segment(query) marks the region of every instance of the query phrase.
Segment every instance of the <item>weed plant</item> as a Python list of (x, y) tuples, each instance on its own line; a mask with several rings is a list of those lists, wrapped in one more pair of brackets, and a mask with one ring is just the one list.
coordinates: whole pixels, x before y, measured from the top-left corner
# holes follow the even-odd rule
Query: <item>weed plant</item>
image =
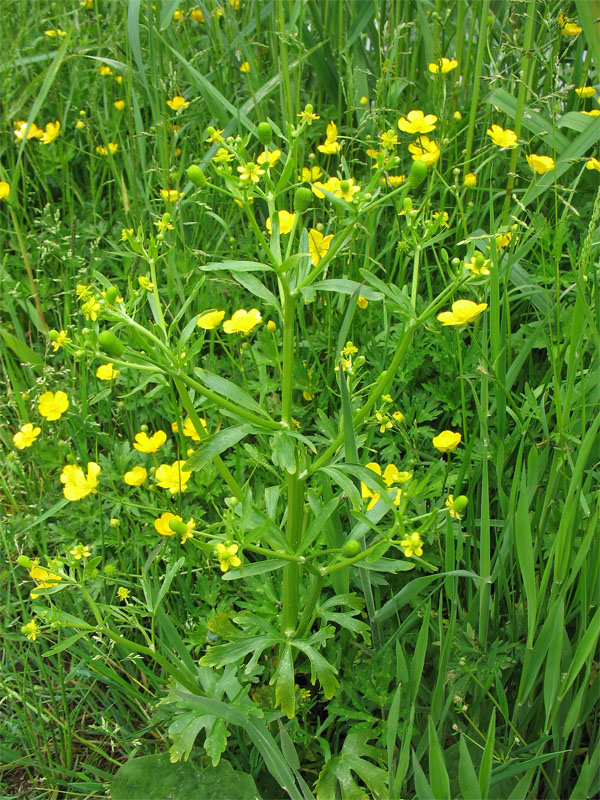
[(3, 0), (0, 126), (0, 369), (6, 389), (0, 407), (3, 642), (0, 663), (3, 798), (292, 798), (298, 800), (433, 798), (587, 798), (599, 795), (599, 427), (600, 38), (596, 0), (480, 0), (476, 3), (420, 0), (82, 0)]

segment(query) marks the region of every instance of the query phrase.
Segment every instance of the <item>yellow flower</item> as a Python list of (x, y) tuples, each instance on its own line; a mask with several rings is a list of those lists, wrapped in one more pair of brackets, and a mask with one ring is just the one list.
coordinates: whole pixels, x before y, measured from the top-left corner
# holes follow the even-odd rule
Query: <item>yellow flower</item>
[(161, 446), (166, 442), (167, 436), (165, 432), (159, 429), (150, 437), (144, 432), (137, 433), (135, 436), (134, 448), (138, 451), (147, 454), (156, 453)]
[(436, 163), (440, 156), (440, 151), (435, 140), (431, 140), (426, 136), (422, 136), (414, 142), (408, 145), (408, 148), (412, 155), (413, 160), (423, 161), (426, 165), (430, 166)]
[(477, 253), (476, 255), (472, 256), (470, 260), (464, 262), (464, 267), (474, 275), (489, 275), (490, 271), (488, 266), (491, 262), (490, 259), (485, 259), (481, 253)]
[(333, 121), (330, 121), (326, 130), (326, 139), (324, 145), (318, 145), (317, 149), (324, 154), (336, 154), (340, 149), (340, 145), (337, 141), (338, 132), (337, 127)]
[(175, 21), (179, 21), (183, 19), (184, 17), (184, 11), (179, 9), (174, 11), (173, 16), (173, 20)]
[(565, 18), (562, 13), (558, 15), (557, 20), (559, 24), (561, 30), (561, 34), (566, 37), (571, 36), (575, 36), (581, 33), (582, 29), (580, 26), (572, 22)]
[(235, 311), (231, 318), (223, 323), (223, 329), (225, 333), (230, 334), (239, 332), (245, 335), (249, 333), (255, 327), (262, 322), (262, 317), (260, 313), (255, 307), (247, 311), (243, 309)]
[(487, 134), (491, 137), (493, 143), (499, 147), (513, 148), (517, 146), (517, 135), (512, 129), (503, 129), (500, 125), (494, 124), (487, 130)]
[[(286, 210), (282, 210), (278, 212), (280, 234), (288, 234), (292, 229), (296, 217), (296, 213), (290, 213)], [(272, 233), (272, 226), (271, 219), (269, 216), (266, 221), (266, 228), (270, 235)]]
[[(233, 153), (228, 152), (228, 150), (224, 148), (218, 148), (216, 155), (212, 157), (212, 161), (216, 163), (226, 163), (232, 161), (234, 157)], [(242, 169), (238, 167), (238, 170)]]
[(595, 95), (596, 91), (595, 87), (591, 86), (581, 86), (583, 87), (573, 89), (580, 98), (584, 99), (592, 97)]
[(270, 332), (273, 333), (277, 330), (277, 326), (275, 322), (273, 320), (269, 320), (267, 323), (267, 327)]
[(118, 597), (121, 601), (125, 601), (129, 598), (130, 594), (130, 590), (125, 587), (118, 587), (117, 591), (117, 595)]
[(383, 433), (387, 430), (393, 427), (393, 423), (392, 422), (387, 415), (383, 415), (379, 412), (376, 412), (376, 419), (380, 426), (380, 432)]
[(40, 629), (37, 624), (36, 620), (32, 620), (27, 623), (21, 627), (21, 631), (30, 641), (35, 641), (40, 632)]
[(251, 69), (250, 65), (248, 61), (244, 61), (240, 66), (240, 72), (245, 73), (250, 73)]
[(182, 197), (184, 193), (179, 191), (175, 189), (167, 190), (169, 189), (161, 189), (160, 194), (164, 201), (173, 203), (177, 201), (181, 197)]
[(53, 348), (53, 352), (57, 352), (59, 348), (63, 346), (66, 343), (70, 342), (71, 340), (68, 336), (66, 331), (62, 330), (55, 336), (55, 338), (51, 340), (51, 344)]
[(51, 38), (55, 38), (59, 37), (63, 38), (66, 37), (67, 33), (59, 28), (55, 29), (57, 30), (51, 29), (43, 31), (45, 35)]
[(58, 420), (67, 409), (69, 405), (68, 397), (65, 392), (59, 390), (55, 393), (48, 391), (42, 394), (39, 399), (38, 408), (40, 415), (50, 421)]
[(594, 109), (590, 111), (583, 111), (579, 112), (589, 116), (595, 117), (600, 116), (600, 109)]
[(100, 474), (101, 470), (98, 464), (94, 462), (89, 462), (87, 466), (87, 476), (80, 466), (69, 464), (64, 467), (59, 480), (64, 484), (63, 493), (67, 500), (72, 501), (77, 501), (84, 498), (91, 493), (97, 493), (98, 482), (97, 477)]
[(121, 75), (116, 75), (114, 78), (115, 82), (120, 85), (122, 84), (123, 80), (123, 76)]
[(100, 75), (106, 77), (104, 76), (109, 76), (113, 74), (112, 71), (111, 67), (107, 65), (101, 65), (99, 68)]
[(473, 173), (467, 173), (464, 177), (464, 186), (468, 188), (474, 188), (477, 184), (477, 176)]
[(411, 134), (419, 134), (431, 132), (435, 129), (435, 124), (437, 121), (437, 116), (430, 114), (426, 115), (420, 110), (412, 110), (407, 113), (406, 118), (400, 118), (397, 123), (399, 129), (404, 132)]
[(281, 156), (281, 151), (276, 149), (272, 151), (264, 151), (258, 155), (257, 159), (257, 163), (261, 165), (265, 164), (265, 162), (268, 162), (268, 167), (270, 168), (274, 167), (279, 160)]
[(512, 240), (513, 235), (512, 231), (507, 231), (509, 232), (503, 233), (498, 235), (495, 240), (497, 248), (501, 249), (509, 246)]
[[(20, 120), (14, 122), (14, 136), (21, 142), (25, 137), (25, 132), (27, 128), (27, 122)], [(33, 123), (32, 123), (27, 134), (27, 140), (34, 138), (40, 139), (45, 133)]]
[(598, 158), (592, 157), (586, 162), (585, 166), (587, 170), (592, 170), (594, 169), (600, 172), (600, 161)]
[(214, 127), (210, 127), (207, 130), (208, 136), (205, 141), (210, 143), (219, 144), (224, 141), (221, 134), (225, 131), (222, 129), (215, 129)]
[(333, 233), (325, 236), (319, 231), (313, 228), (308, 231), (308, 245), (313, 265), (317, 266), (328, 251), (333, 237)]
[(238, 551), (239, 547), (237, 544), (226, 545), (222, 543), (218, 543), (216, 546), (217, 556), (220, 563), (220, 568), (223, 573), (227, 572), (231, 567), (235, 568), (241, 566), (241, 559), (236, 555)]
[(45, 132), (39, 137), (42, 144), (48, 144), (55, 140), (58, 137), (60, 129), (60, 122), (58, 121), (47, 123), (45, 127)]
[(81, 310), (87, 320), (97, 321), (98, 317), (98, 312), (101, 308), (100, 304), (96, 298), (92, 297), (92, 298), (83, 303), (81, 307)]
[(462, 514), (468, 503), (468, 498), (462, 494), (455, 499), (451, 493), (445, 502), (445, 506), (449, 509), (449, 515), (454, 518), (461, 520), (462, 518)]
[(187, 108), (190, 104), (185, 98), (179, 95), (177, 95), (170, 99), (165, 100), (167, 104), (172, 110), (177, 111)]
[[(62, 576), (58, 572), (58, 561), (54, 559), (48, 562), (48, 568), (44, 568), (35, 563), (29, 572), (29, 576), (36, 582), (38, 588), (42, 589), (51, 588), (55, 586), (62, 580)], [(41, 595), (32, 590), (30, 597), (34, 600)]]
[(477, 304), (469, 300), (457, 300), (452, 305), (452, 310), (441, 313), (437, 315), (437, 319), (445, 326), (463, 326), (474, 320), (488, 307), (487, 303)]
[[(394, 483), (402, 483), (406, 482), (412, 478), (412, 473), (404, 472), (399, 472), (396, 466), (392, 464), (387, 465), (382, 475), (381, 467), (375, 462), (366, 463), (366, 467), (378, 475), (383, 477), (383, 481), (390, 490)], [(361, 495), (363, 499), (370, 498), (371, 500), (367, 508), (367, 512), (376, 504), (380, 497), (379, 492), (373, 492), (361, 481)], [(396, 488), (396, 493), (393, 501), (395, 505), (399, 505), (401, 498), (401, 490)]]
[(117, 152), (118, 148), (118, 143), (108, 142), (107, 147), (101, 146), (96, 147), (96, 151), (101, 155), (109, 155), (107, 154), (113, 155)]
[(403, 413), (399, 411), (394, 411), (396, 412), (393, 412), (392, 416), (395, 422), (399, 424), (403, 422), (404, 420), (404, 415)]
[(170, 466), (167, 464), (160, 465), (156, 471), (155, 476), (158, 486), (169, 490), (171, 494), (174, 494), (185, 491), (187, 487), (187, 483), (193, 473), (183, 470), (184, 460), (180, 460), (175, 462)]
[(461, 441), (462, 437), (460, 433), (448, 430), (444, 430), (432, 440), (434, 447), (443, 453), (453, 451), (457, 448)]
[(197, 324), (200, 327), (206, 330), (211, 330), (215, 328), (220, 324), (224, 317), (226, 312), (223, 310), (214, 310), (205, 312), (198, 317)]
[(300, 121), (305, 122), (310, 126), (313, 121), (321, 118), (312, 112), (314, 111), (312, 104), (307, 104), (304, 110), (296, 115), (302, 120)]
[(19, 449), (29, 448), (35, 441), (41, 432), (41, 428), (36, 426), (35, 428), (32, 423), (25, 423), (13, 436), (13, 444)]
[(357, 300), (357, 304), (359, 308), (363, 310), (367, 308), (368, 306), (368, 300), (362, 296), (359, 296)]
[(97, 368), (96, 375), (97, 379), (109, 381), (116, 379), (116, 378), (120, 370), (113, 369), (113, 363), (109, 361), (109, 363), (101, 365)]
[(303, 167), (301, 174), (298, 175), (298, 180), (305, 182), (313, 182), (318, 180), (322, 175), (322, 171), (318, 165), (314, 165), (311, 167)]
[(318, 198), (323, 199), (325, 196), (322, 190), (323, 190), (335, 195), (339, 189), (341, 181), (336, 176), (331, 177), (324, 183), (316, 181), (311, 187), (313, 192)]
[(419, 556), (423, 556), (423, 543), (418, 532), (413, 532), (413, 533), (405, 537), (400, 543), (406, 557), (411, 557), (415, 555)]
[(10, 193), (11, 187), (9, 183), (5, 181), (0, 181), (0, 200), (8, 197)]
[(243, 181), (249, 181), (254, 183), (258, 183), (260, 179), (260, 176), (264, 174), (264, 170), (260, 169), (259, 165), (258, 165), (253, 162), (248, 162), (242, 166), (238, 166), (237, 170), (240, 174), (240, 179)]
[(113, 102), (113, 105), (117, 111), (123, 111), (125, 107), (125, 101), (121, 99), (120, 99)]
[(201, 9), (196, 8), (191, 10), (190, 17), (193, 21), (201, 23), (205, 21), (203, 13)]
[(406, 174), (402, 174), (400, 175), (386, 175), (380, 179), (381, 182), (392, 187), (392, 188), (396, 188), (403, 184), (406, 180)]
[(339, 182), (338, 186), (334, 193), (336, 197), (339, 197), (348, 202), (352, 202), (355, 194), (360, 191), (360, 184), (355, 184), (353, 178), (349, 178)]
[(450, 60), (447, 58), (443, 57), (440, 61), (436, 62), (429, 63), (428, 67), (429, 71), (435, 74), (439, 74), (440, 73), (445, 74), (454, 69), (458, 66), (457, 60)]
[(142, 485), (145, 481), (147, 477), (147, 470), (143, 467), (138, 465), (134, 467), (131, 471), (126, 472), (123, 478), (125, 483), (131, 486), (138, 487)]
[[(391, 129), (381, 134), (380, 134), (379, 138), (381, 146), (389, 150), (393, 150), (398, 144), (398, 138), (394, 131)], [(427, 129), (431, 131), (431, 128)]]
[(169, 522), (173, 520), (183, 521), (181, 517), (170, 512), (166, 512), (154, 521), (154, 527), (159, 534), (163, 536), (172, 536), (175, 532), (169, 526)]
[(70, 554), (76, 561), (83, 560), (91, 556), (91, 552), (88, 547), (80, 543), (75, 546), (69, 551)]
[[(200, 441), (201, 438), (197, 430), (192, 421), (189, 417), (186, 417), (183, 427), (183, 435), (190, 438), (194, 441)], [(208, 434), (208, 429), (205, 418), (200, 417), (199, 419), (205, 435)]]
[(555, 168), (555, 162), (553, 158), (548, 156), (541, 156), (534, 154), (528, 155), (526, 157), (527, 162), (532, 170), (539, 174), (543, 174), (552, 170)]
[(449, 221), (449, 216), (447, 212), (441, 212), (437, 211), (432, 214), (432, 221), (435, 222), (439, 220), (440, 227), (449, 227), (448, 219)]
[(152, 292), (154, 288), (152, 281), (146, 276), (138, 276), (138, 283), (141, 288), (149, 292)]

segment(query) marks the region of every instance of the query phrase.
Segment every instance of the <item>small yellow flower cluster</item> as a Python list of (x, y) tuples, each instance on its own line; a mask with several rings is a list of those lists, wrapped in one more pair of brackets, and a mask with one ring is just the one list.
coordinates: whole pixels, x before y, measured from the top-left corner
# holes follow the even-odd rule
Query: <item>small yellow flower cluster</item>
[[(394, 484), (402, 484), (406, 483), (413, 477), (413, 473), (406, 471), (399, 471), (397, 467), (393, 464), (388, 464), (382, 474), (381, 466), (375, 462), (366, 463), (366, 467), (378, 475), (382, 477), (385, 484), (389, 490), (393, 490)], [(371, 499), (366, 511), (371, 510), (380, 498), (380, 494), (371, 490), (361, 481), (361, 495), (363, 499)], [(395, 494), (393, 498), (394, 505), (399, 506), (402, 494), (401, 489), (395, 488)]]
[[(59, 420), (62, 415), (67, 409), (69, 405), (69, 401), (65, 392), (60, 390), (54, 393), (50, 391), (44, 392), (40, 397), (38, 403), (38, 413), (48, 421), (54, 421)], [(34, 444), (42, 429), (32, 423), (25, 423), (20, 428), (13, 436), (13, 444), (18, 449), (24, 449), (29, 447)]]
[(42, 144), (49, 144), (56, 139), (59, 135), (61, 125), (59, 121), (49, 122), (45, 125), (45, 129), (38, 128), (32, 121), (27, 131), (27, 122), (22, 120), (14, 121), (14, 135), (20, 141), (26, 138), (28, 140), (35, 138), (39, 140)]

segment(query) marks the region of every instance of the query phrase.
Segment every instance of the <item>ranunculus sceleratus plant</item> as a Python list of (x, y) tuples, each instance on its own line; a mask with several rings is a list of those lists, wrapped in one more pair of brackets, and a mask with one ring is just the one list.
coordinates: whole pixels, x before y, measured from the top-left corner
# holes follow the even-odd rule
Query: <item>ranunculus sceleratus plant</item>
[[(269, 124), (260, 125), (256, 135), (225, 139), (211, 128), (205, 169), (189, 168), (188, 198), (201, 200), (208, 186), (242, 208), (261, 259), (208, 263), (200, 268), (208, 274), (226, 275), (239, 285), (239, 308), (209, 308), (199, 296), (190, 299), (173, 317), (161, 289), (161, 270), (181, 201), (177, 192), (151, 235), (125, 228), (122, 243), (146, 265), (136, 287), (126, 294), (98, 275), (98, 287), (77, 287), (90, 327), (74, 342), (63, 332), (51, 334), (55, 342), (80, 358), (99, 358), (110, 364), (108, 380), (125, 370), (152, 377), (175, 390), (186, 414), (186, 433), (196, 445), (188, 459), (160, 464), (160, 450), (167, 437), (163, 430), (138, 433), (135, 448), (155, 459), (157, 485), (171, 495), (190, 491), (192, 474), (211, 461), (230, 492), (220, 524), (207, 526), (166, 511), (154, 524), (165, 548), (183, 543), (188, 561), (197, 550), (210, 556), (216, 570), (243, 585), (245, 575), (280, 574), (279, 599), (269, 615), (244, 613), (235, 618), (235, 635), (209, 647), (198, 664), (181, 652), (182, 640), (172, 626), (163, 650), (153, 639), (144, 645), (126, 638), (126, 606), (117, 621), (109, 618), (86, 590), (99, 632), (158, 663), (170, 675), (172, 690), (202, 696), (210, 682), (210, 673), (225, 666), (238, 671), (239, 681), (248, 662), (255, 666), (267, 652), (265, 680), (275, 685), (276, 704), (290, 719), (295, 713), (297, 689), (295, 676), (300, 663), (329, 700), (338, 686), (336, 667), (324, 656), (325, 645), (345, 630), (368, 641), (379, 634), (370, 603), (369, 567), (392, 552), (394, 569), (433, 571), (423, 547), (428, 530), (447, 504), (415, 517), (414, 499), (420, 490), (411, 472), (362, 449), (361, 430), (375, 422), (383, 432), (402, 422), (402, 412), (384, 409), (397, 372), (418, 328), (430, 325), (441, 331), (440, 321), (458, 328), (474, 323), (486, 306), (465, 300), (457, 304), (457, 289), (474, 276), (460, 270), (433, 301), (418, 307), (421, 253), (443, 220), (418, 228), (410, 195), (435, 167), (415, 156), (407, 181), (389, 186), (385, 145), (378, 153), (369, 185), (361, 186), (342, 170), (327, 175), (321, 167), (306, 167), (299, 158), (311, 135), (312, 108), (300, 115), (300, 123), (274, 145)], [(335, 370), (327, 378), (340, 392), (338, 432), (329, 442), (298, 429), (294, 405), (312, 397), (315, 388), (298, 383), (300, 308), (320, 292), (344, 296), (345, 310), (340, 318)], [(411, 284), (401, 288), (385, 283), (368, 270), (361, 270), (362, 283), (341, 278), (351, 236), (360, 236), (361, 222), (387, 204), (402, 214), (414, 247)], [(259, 401), (237, 381), (189, 365), (192, 358), (201, 358), (216, 327), (250, 347), (258, 329), (267, 323), (276, 343), (279, 390), (275, 405)], [(370, 303), (385, 303), (401, 329), (385, 369), (363, 386), (363, 360), (350, 340), (357, 315)], [(227, 453), (247, 439), (278, 476), (281, 502), (275, 519), (266, 513), (264, 498), (253, 493), (252, 472), (241, 485), (225, 463)], [(64, 476), (65, 496), (75, 500), (102, 489), (102, 475), (94, 472), (94, 484), (81, 472)], [(170, 563), (160, 591), (147, 580), (143, 587), (149, 613), (155, 613), (184, 557)], [(339, 576), (362, 566), (358, 572), (365, 599), (348, 591), (335, 594)], [(334, 164), (338, 157), (337, 128), (332, 122), (327, 128), (323, 163)], [(330, 517), (341, 512), (348, 525), (337, 543), (322, 534)], [(58, 591), (84, 573), (74, 567), (68, 575), (57, 561), (51, 571), (59, 576), (50, 591)], [(128, 484), (136, 487), (147, 479), (146, 469), (128, 473)], [(173, 733), (173, 760), (190, 754)], [(462, 437), (455, 433), (451, 446), (438, 448), (448, 460)], [(366, 601), (370, 624), (356, 618)], [(147, 303), (153, 324), (140, 316)], [(324, 476), (332, 489), (325, 498), (322, 489)]]

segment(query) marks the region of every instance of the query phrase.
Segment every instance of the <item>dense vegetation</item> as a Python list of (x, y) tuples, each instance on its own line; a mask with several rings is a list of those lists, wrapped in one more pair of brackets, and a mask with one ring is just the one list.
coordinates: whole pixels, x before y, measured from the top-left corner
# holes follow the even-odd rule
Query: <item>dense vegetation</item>
[(0, 409), (3, 642), (0, 661), (3, 798), (295, 798), (587, 798), (599, 793), (599, 455), (600, 7), (596, 0), (480, 0), (476, 3), (420, 0), (114, 0), (3, 0), (0, 171), (0, 370), (6, 389)]

